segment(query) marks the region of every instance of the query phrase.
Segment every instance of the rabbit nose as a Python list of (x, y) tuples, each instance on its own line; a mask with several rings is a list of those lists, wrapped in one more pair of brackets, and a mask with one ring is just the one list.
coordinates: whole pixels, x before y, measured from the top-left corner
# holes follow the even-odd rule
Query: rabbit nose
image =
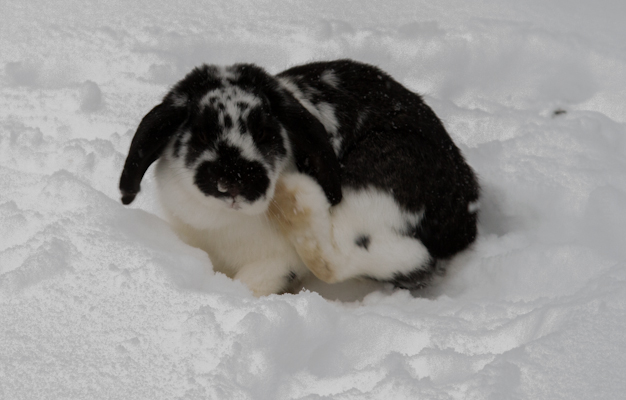
[(222, 180), (220, 180), (217, 184), (217, 188), (219, 192), (223, 193), (227, 193), (232, 197), (234, 198), (240, 194), (240, 189), (238, 185), (236, 184), (230, 184)]
[(226, 193), (228, 190), (227, 186), (221, 181), (220, 180), (217, 184), (217, 188), (219, 192)]

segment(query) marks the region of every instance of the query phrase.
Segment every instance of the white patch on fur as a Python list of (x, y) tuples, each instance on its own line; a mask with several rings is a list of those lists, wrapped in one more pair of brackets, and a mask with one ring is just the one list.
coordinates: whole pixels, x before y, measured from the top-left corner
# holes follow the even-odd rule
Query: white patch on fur
[(238, 77), (236, 70), (233, 66), (217, 66), (217, 71), (219, 75), (220, 75), (222, 79), (222, 83), (226, 86), (230, 85), (229, 84), (228, 80), (236, 80)]
[(331, 143), (336, 154), (339, 154), (341, 148), (342, 138), (339, 136), (338, 131), (339, 124), (336, 118), (335, 111), (335, 107), (328, 103), (324, 102), (320, 102), (315, 106), (320, 114), (315, 116), (321, 121), (328, 133), (330, 133), (332, 137), (331, 139)]
[[(218, 121), (223, 128), (226, 115), (230, 117), (233, 125), (229, 130), (225, 130), (222, 135), (222, 140), (231, 146), (240, 149), (242, 157), (250, 161), (256, 161), (261, 163), (266, 169), (270, 170), (271, 166), (267, 164), (263, 157), (259, 152), (253, 139), (250, 134), (241, 134), (239, 124), (240, 117), (245, 120), (251, 109), (261, 103), (260, 99), (254, 95), (239, 88), (234, 86), (229, 86), (213, 90), (204, 95), (200, 102), (202, 106), (215, 108), (218, 113)], [(224, 105), (225, 109), (221, 110), (210, 103), (212, 99)], [(249, 105), (243, 112), (237, 105), (240, 102)], [(226, 69), (224, 73), (229, 73)]]
[(217, 155), (214, 151), (210, 150), (205, 150), (197, 159), (194, 165), (194, 170), (198, 166), (204, 162), (213, 162), (217, 159)]
[(288, 78), (282, 77), (278, 79), (282, 86), (287, 90), (314, 116), (321, 122), (326, 130), (331, 136), (331, 143), (336, 154), (338, 155), (341, 147), (342, 139), (338, 133), (339, 122), (336, 117), (334, 106), (326, 102), (320, 102), (315, 105), (307, 98), (306, 94), (301, 91), (295, 83), (294, 83)]
[(248, 104), (250, 108), (260, 104), (260, 100), (255, 95), (230, 84), (226, 83), (226, 87), (218, 88), (208, 92), (200, 99), (200, 105), (205, 106), (209, 106), (211, 97), (222, 103), (227, 107), (227, 111), (238, 114), (239, 112), (237, 105), (238, 102), (243, 102)]
[(286, 154), (285, 159), (287, 162), (291, 162), (291, 163), (295, 169), (295, 161), (292, 156), (293, 155), (293, 151), (292, 149), (290, 140), (287, 132), (281, 124), (280, 133), (281, 137), (283, 138), (283, 142), (286, 150)]
[(340, 81), (339, 79), (332, 70), (325, 70), (320, 76), (320, 80), (330, 86), (334, 88), (338, 88)]
[(367, 110), (363, 110), (358, 113), (357, 118), (355, 129), (357, 131), (358, 131), (362, 128), (365, 121), (368, 116), (368, 112)]
[(316, 95), (318, 95), (321, 93), (317, 89), (309, 85), (305, 84), (303, 86), (303, 93), (304, 93), (306, 98), (310, 98)]
[(186, 94), (178, 93), (172, 96), (172, 104), (176, 107), (186, 107), (188, 101), (188, 97)]
[[(423, 213), (410, 213), (402, 210), (389, 193), (373, 188), (369, 188), (357, 190), (344, 188), (342, 202), (330, 209), (323, 191), (313, 179), (304, 174), (296, 173), (286, 175), (281, 178), (288, 189), (296, 194), (298, 207), (311, 213), (310, 223), (304, 231), (294, 232), (290, 238), (296, 247), (314, 242), (324, 258), (332, 269), (332, 282), (338, 282), (355, 277), (366, 276), (383, 280), (393, 279), (394, 274), (407, 274), (427, 264), (431, 255), (421, 242), (404, 234), (407, 228), (419, 224)], [(355, 241), (363, 235), (370, 238), (367, 250), (358, 246)]]
[[(179, 154), (177, 158), (174, 153), (174, 145), (173, 147), (174, 139), (167, 147), (162, 158), (167, 157), (170, 161), (180, 165), (180, 168), (188, 169), (185, 165), (186, 156), (188, 152), (187, 145), (192, 136), (191, 132), (187, 131), (182, 134), (180, 140), (181, 144), (179, 148)], [(204, 162), (214, 162), (217, 158), (217, 154), (212, 149), (207, 149), (200, 154), (189, 168), (195, 171), (196, 168)]]
[(478, 200), (473, 202), (468, 203), (468, 212), (470, 213), (474, 213), (480, 210), (480, 203)]
[(250, 161), (257, 161), (264, 165), (265, 169), (270, 169), (270, 167), (259, 152), (254, 141), (250, 135), (242, 135), (234, 125), (234, 128), (223, 134), (223, 141), (227, 143), (231, 146), (237, 148), (241, 151), (242, 157)]

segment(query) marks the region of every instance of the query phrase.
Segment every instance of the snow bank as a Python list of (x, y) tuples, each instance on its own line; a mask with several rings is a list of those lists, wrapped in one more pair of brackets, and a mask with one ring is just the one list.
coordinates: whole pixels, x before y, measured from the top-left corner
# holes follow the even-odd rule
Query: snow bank
[[(621, 398), (626, 386), (626, 189), (626, 54), (623, 2), (479, 2), (364, 1), (359, 3), (327, 1), (294, 5), (287, 1), (253, 2), (240, 0), (224, 3), (146, 1), (84, 4), (9, 1), (0, 17), (0, 319), (0, 399), (40, 398), (389, 399)], [(149, 176), (133, 208), (122, 207), (116, 185), (135, 125), (172, 83), (197, 63), (258, 62), (273, 73), (296, 63), (349, 56), (379, 65), (415, 91), (423, 92), (481, 177), (484, 190), (479, 238), (473, 249), (450, 262), (448, 273), (434, 288), (412, 294), (369, 283), (344, 283), (333, 287), (311, 280), (300, 294), (254, 298), (243, 285), (211, 271), (209, 256), (180, 242), (160, 216)]]

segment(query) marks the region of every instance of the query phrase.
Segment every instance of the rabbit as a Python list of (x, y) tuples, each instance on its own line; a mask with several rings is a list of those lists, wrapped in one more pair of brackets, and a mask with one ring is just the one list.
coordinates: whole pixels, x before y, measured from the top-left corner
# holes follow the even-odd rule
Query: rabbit
[(237, 64), (225, 67), (206, 65), (198, 66), (177, 83), (142, 120), (132, 140), (119, 183), (123, 204), (130, 204), (138, 194), (142, 178), (150, 165), (156, 161), (155, 176), (158, 195), (173, 227), (183, 240), (207, 252), (215, 269), (243, 282), (258, 296), (284, 292), (311, 272), (329, 284), (353, 278), (372, 279), (410, 290), (426, 286), (441, 268), (438, 264), (470, 246), (476, 239), (480, 189), (477, 178), (433, 111), (416, 95), (375, 66), (349, 60), (309, 63), (272, 75), (254, 64)]

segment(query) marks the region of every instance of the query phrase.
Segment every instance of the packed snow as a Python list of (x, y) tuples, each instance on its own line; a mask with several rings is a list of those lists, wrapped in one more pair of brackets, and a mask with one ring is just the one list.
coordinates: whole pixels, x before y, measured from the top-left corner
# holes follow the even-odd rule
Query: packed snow
[[(626, 80), (626, 3), (622, 1), (512, 0), (373, 1), (161, 1), (57, 2), (6, 0), (0, 10), (0, 399), (622, 399), (626, 390)], [(201, 63), (255, 62), (274, 73), (304, 62), (348, 57), (377, 65), (411, 89), (423, 94), (479, 175), (483, 188), (479, 239), (471, 249), (448, 263), (448, 273), (429, 289), (412, 293), (366, 282), (327, 285), (310, 279), (299, 293), (255, 298), (244, 285), (212, 271), (209, 255), (180, 241), (161, 216), (150, 171), (132, 208), (121, 205), (117, 182), (132, 136), (141, 117), (192, 67)]]

